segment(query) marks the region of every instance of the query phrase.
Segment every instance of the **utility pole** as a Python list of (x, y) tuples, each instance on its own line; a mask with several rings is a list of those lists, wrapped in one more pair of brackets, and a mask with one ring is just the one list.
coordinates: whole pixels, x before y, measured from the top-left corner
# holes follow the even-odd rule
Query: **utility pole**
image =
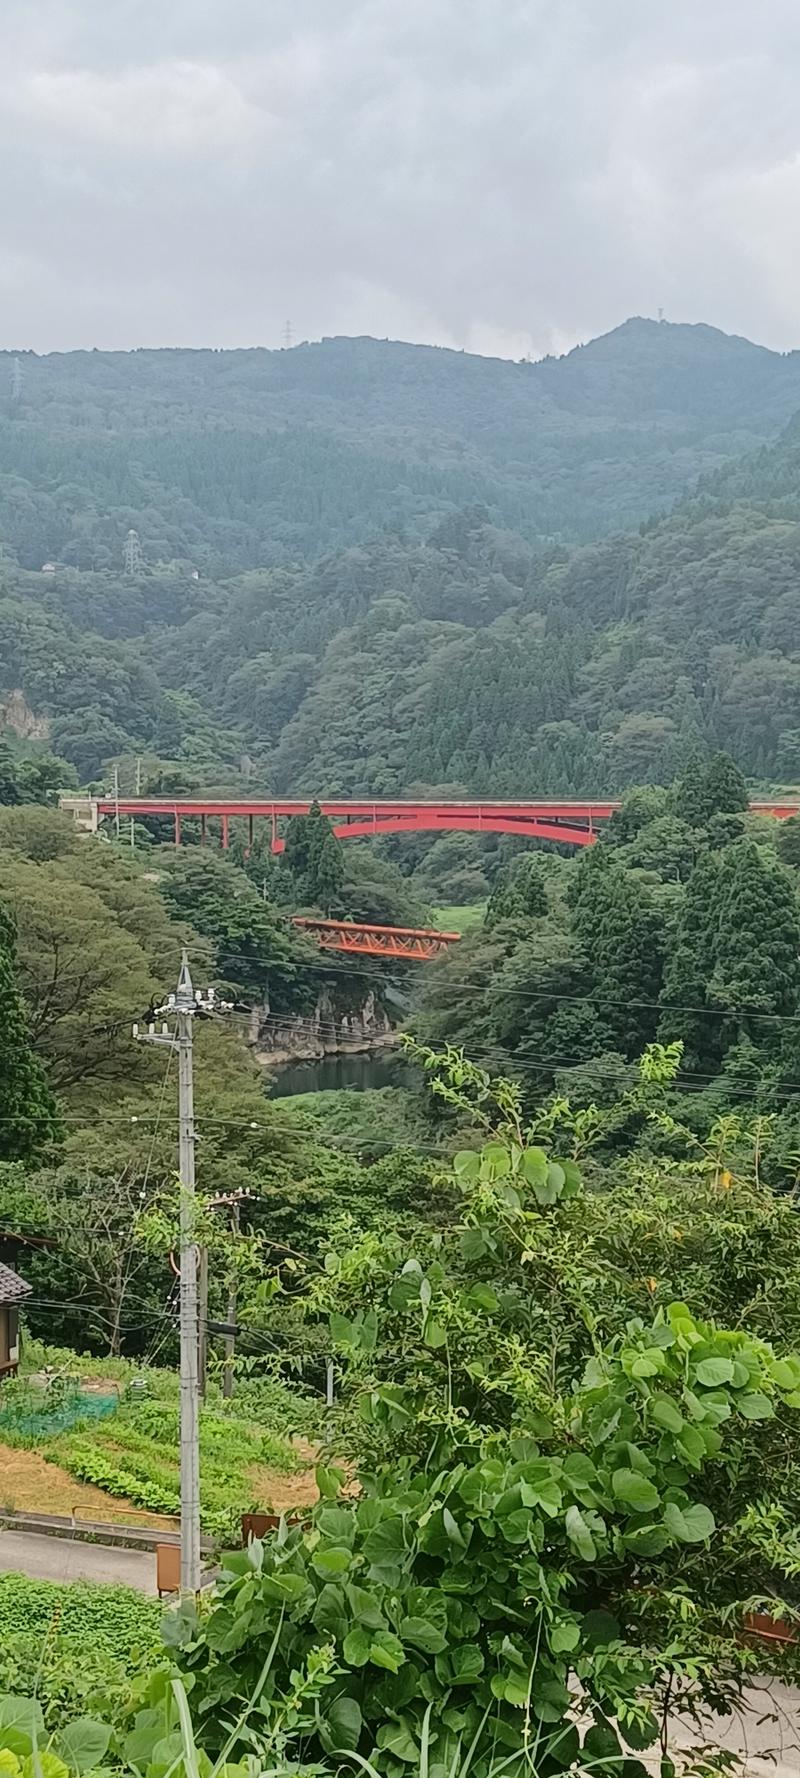
[[(207, 1245), (200, 1248), (199, 1265), (199, 1389), (201, 1397), (205, 1397), (208, 1354), (208, 1294), (209, 1278)], [(209, 1211), (222, 1207), (231, 1209), (231, 1231), (235, 1239), (240, 1235), (240, 1206), (243, 1199), (249, 1200), (253, 1194), (247, 1189), (210, 1199), (206, 1206)], [(224, 1335), (225, 1367), (223, 1375), (223, 1396), (229, 1398), (233, 1392), (233, 1379), (232, 1364), (235, 1351), (235, 1333), (228, 1332)], [(226, 1328), (235, 1329), (237, 1308), (237, 1291), (234, 1253), (234, 1267), (230, 1284)]]
[(119, 774), (118, 765), (114, 764), (113, 792), (115, 805), (115, 814), (114, 818), (116, 838), (118, 842), (120, 838), (119, 786)]
[(194, 1596), (200, 1589), (201, 1568), (200, 1555), (198, 1335), (198, 1254), (195, 1236), (195, 1137), (193, 1091), (193, 1019), (196, 1014), (211, 1016), (216, 1011), (214, 990), (193, 990), (187, 953), (184, 949), (176, 993), (171, 993), (159, 1013), (175, 1016), (175, 1030), (163, 1024), (159, 1033), (152, 1024), (146, 1033), (134, 1026), (134, 1035), (138, 1040), (177, 1049), (179, 1069), (180, 1296), (180, 1482), (181, 1596)]
[[(235, 1333), (231, 1332), (225, 1335), (224, 1343), (225, 1357), (223, 1376), (223, 1397), (228, 1400), (233, 1396), (234, 1379)], [(230, 1328), (235, 1329), (238, 1304), (236, 1273), (234, 1268), (231, 1275), (227, 1309), (227, 1321)], [(231, 1207), (232, 1232), (235, 1238), (240, 1234), (240, 1206), (239, 1199), (235, 1198)]]
[(209, 1283), (208, 1260), (208, 1247), (204, 1241), (199, 1247), (198, 1278), (199, 1313), (198, 1330), (198, 1391), (201, 1398), (205, 1398), (207, 1377), (208, 1351), (208, 1289)]

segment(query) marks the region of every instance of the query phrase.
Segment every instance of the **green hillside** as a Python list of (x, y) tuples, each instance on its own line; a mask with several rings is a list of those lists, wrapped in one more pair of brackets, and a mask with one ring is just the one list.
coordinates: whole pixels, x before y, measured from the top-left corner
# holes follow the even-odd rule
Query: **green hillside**
[[(668, 781), (696, 748), (729, 748), (750, 775), (793, 779), (800, 771), (800, 652), (796, 645), (800, 556), (799, 357), (782, 357), (710, 329), (634, 321), (562, 360), (516, 365), (383, 342), (334, 340), (288, 352), (87, 354), (23, 359), (22, 396), (0, 418), (0, 573), (0, 719), (58, 751), (85, 781), (103, 774), (110, 760), (145, 755), (150, 781), (388, 794), (424, 784), (491, 792), (608, 792), (640, 780)], [(141, 538), (142, 567), (123, 572), (122, 543), (131, 525)]]
[(663, 324), (638, 319), (558, 360), (516, 364), (439, 349), (368, 339), (332, 339), (287, 351), (154, 351), (0, 355), (0, 531), (7, 549), (24, 567), (38, 570), (47, 558), (88, 569), (121, 566), (124, 535), (134, 526), (150, 566), (179, 557), (215, 576), (374, 538), (389, 526), (423, 533), (430, 515), (482, 501), (494, 523), (518, 530), (529, 539), (586, 540), (630, 525), (682, 492), (697, 475), (775, 435), (800, 403), (800, 357), (780, 355), (707, 327)]

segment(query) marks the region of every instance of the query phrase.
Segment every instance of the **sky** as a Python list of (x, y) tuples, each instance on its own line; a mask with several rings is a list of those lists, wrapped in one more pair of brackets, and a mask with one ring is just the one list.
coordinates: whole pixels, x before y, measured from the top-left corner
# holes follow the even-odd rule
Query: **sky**
[(289, 320), (293, 339), (368, 333), (511, 357), (562, 352), (636, 314), (711, 323), (781, 350), (800, 345), (800, 9), (794, 0), (435, 0), (4, 0), (0, 9), (0, 347), (38, 351), (168, 345), (279, 345)]

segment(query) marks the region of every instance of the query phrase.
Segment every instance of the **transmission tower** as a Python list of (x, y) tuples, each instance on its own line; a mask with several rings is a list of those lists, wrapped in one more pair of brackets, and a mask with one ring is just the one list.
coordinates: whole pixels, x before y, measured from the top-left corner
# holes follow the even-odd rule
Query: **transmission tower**
[(293, 329), (291, 320), (287, 319), (284, 325), (282, 337), (283, 348), (287, 350), (291, 349), (293, 345)]
[(12, 403), (17, 403), (21, 400), (23, 383), (22, 374), (22, 369), (18, 359), (14, 358), (12, 362), (11, 391), (11, 397)]
[(139, 537), (137, 531), (131, 527), (127, 535), (124, 546), (124, 571), (127, 577), (134, 577), (140, 575), (144, 568), (144, 561)]

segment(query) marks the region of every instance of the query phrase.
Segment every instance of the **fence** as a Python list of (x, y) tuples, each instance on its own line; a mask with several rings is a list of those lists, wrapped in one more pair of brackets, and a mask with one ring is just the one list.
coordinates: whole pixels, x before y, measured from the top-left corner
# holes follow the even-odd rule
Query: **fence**
[(5, 1435), (28, 1441), (48, 1438), (69, 1430), (80, 1423), (103, 1420), (116, 1413), (119, 1403), (119, 1394), (83, 1390), (77, 1383), (59, 1384), (57, 1380), (48, 1386), (34, 1386), (26, 1380), (5, 1383), (0, 1392), (0, 1439)]

